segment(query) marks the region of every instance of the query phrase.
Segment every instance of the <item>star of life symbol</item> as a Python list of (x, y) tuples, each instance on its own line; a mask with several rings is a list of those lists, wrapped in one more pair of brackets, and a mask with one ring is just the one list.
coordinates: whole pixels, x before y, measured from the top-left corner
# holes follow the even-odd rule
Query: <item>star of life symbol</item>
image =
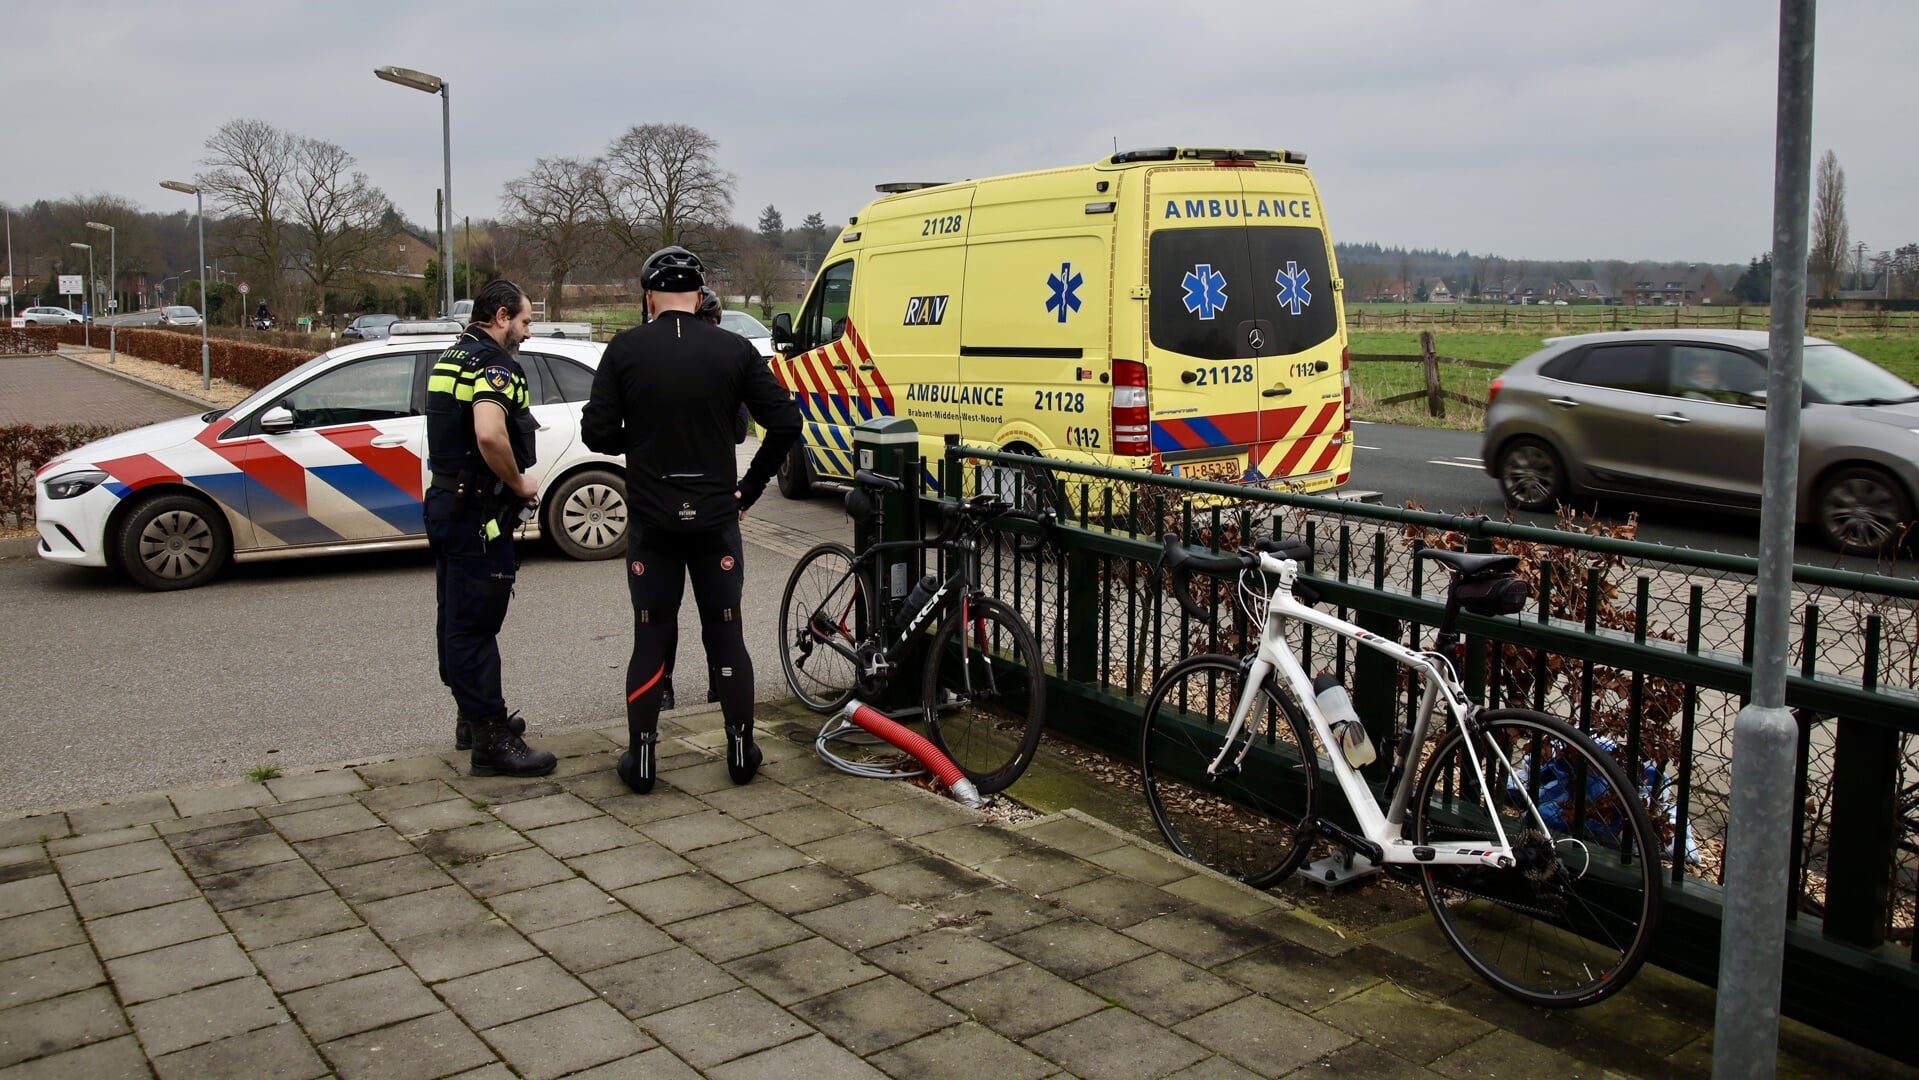
[(1073, 272), (1069, 262), (1063, 262), (1060, 273), (1048, 275), (1048, 285), (1052, 293), (1046, 303), (1046, 310), (1050, 312), (1057, 311), (1058, 322), (1063, 324), (1067, 321), (1069, 310), (1077, 312), (1083, 304), (1076, 294), (1083, 283), (1083, 275)]
[(1227, 282), (1223, 274), (1213, 270), (1210, 264), (1201, 263), (1183, 277), (1182, 283), (1185, 293), (1183, 300), (1185, 308), (1191, 313), (1196, 313), (1201, 320), (1211, 320), (1226, 306), (1228, 298), (1225, 290)]
[(1281, 287), (1276, 297), (1281, 306), (1290, 308), (1290, 313), (1295, 316), (1301, 314), (1302, 306), (1310, 306), (1312, 299), (1311, 292), (1305, 287), (1310, 280), (1310, 272), (1298, 268), (1296, 262), (1290, 260), (1284, 269), (1277, 272), (1275, 281)]

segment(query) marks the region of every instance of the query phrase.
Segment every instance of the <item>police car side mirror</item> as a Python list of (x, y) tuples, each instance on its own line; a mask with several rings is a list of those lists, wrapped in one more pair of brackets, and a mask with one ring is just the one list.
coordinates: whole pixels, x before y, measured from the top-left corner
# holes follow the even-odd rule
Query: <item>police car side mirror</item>
[(796, 343), (793, 332), (791, 314), (786, 312), (782, 312), (774, 316), (771, 328), (771, 336), (774, 347), (781, 352), (787, 352)]
[(294, 429), (296, 421), (291, 411), (282, 405), (276, 405), (261, 415), (260, 426), (262, 430), (273, 433)]

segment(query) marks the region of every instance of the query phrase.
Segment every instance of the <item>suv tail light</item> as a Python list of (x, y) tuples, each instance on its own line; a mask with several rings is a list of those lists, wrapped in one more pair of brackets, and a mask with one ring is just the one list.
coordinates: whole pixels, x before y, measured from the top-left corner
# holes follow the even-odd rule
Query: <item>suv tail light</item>
[(1113, 387), (1111, 403), (1112, 444), (1115, 454), (1123, 456), (1148, 456), (1151, 452), (1150, 421), (1150, 395), (1146, 365), (1142, 362), (1116, 359), (1113, 363)]
[(1487, 406), (1490, 407), (1497, 399), (1503, 385), (1503, 377), (1495, 377), (1489, 385), (1488, 392)]

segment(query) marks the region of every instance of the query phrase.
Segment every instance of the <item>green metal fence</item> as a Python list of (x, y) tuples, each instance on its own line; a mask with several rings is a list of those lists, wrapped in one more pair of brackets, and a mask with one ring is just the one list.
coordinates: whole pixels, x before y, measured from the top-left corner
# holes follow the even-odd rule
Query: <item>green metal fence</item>
[[(1413, 555), (1420, 544), (1518, 553), (1535, 598), (1526, 613), (1497, 619), (1464, 614), (1468, 686), (1485, 704), (1526, 706), (1557, 714), (1608, 740), (1630, 774), (1641, 779), (1668, 855), (1667, 913), (1653, 958), (1662, 965), (1707, 983), (1715, 982), (1734, 719), (1748, 693), (1756, 562), (1748, 558), (1637, 543), (1591, 521), (1563, 520), (1559, 530), (1085, 466), (951, 445), (930, 473), (945, 493), (997, 492), (1056, 510), (1063, 522), (1051, 544), (1028, 556), (1003, 543), (985, 563), (985, 585), (1030, 619), (1049, 663), (1049, 729), (1131, 763), (1144, 699), (1165, 666), (1194, 651), (1240, 652), (1257, 636), (1258, 624), (1231, 602), (1231, 581), (1214, 586), (1215, 618), (1193, 621), (1173, 599), (1156, 564), (1165, 531), (1225, 549), (1255, 536), (1304, 537), (1315, 546), (1313, 578), (1325, 604), (1372, 631), (1404, 642), (1427, 641), (1443, 609), (1445, 587)], [(1794, 568), (1794, 666), (1786, 698), (1800, 725), (1784, 1010), (1787, 1014), (1911, 1062), (1917, 1052), (1903, 1031), (1919, 989), (1914, 920), (1919, 868), (1919, 581), (1801, 565)], [(1388, 660), (1309, 631), (1294, 643), (1312, 670), (1334, 671), (1349, 687), (1377, 742), (1390, 724), (1408, 722), (1417, 699)]]

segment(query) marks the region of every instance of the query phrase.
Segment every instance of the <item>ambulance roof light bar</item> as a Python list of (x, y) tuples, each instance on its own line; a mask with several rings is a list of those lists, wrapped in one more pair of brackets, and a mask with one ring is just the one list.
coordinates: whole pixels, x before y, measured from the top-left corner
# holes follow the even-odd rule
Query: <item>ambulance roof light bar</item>
[(1109, 160), (1112, 165), (1140, 162), (1184, 160), (1210, 160), (1221, 164), (1265, 161), (1269, 162), (1302, 165), (1306, 163), (1306, 155), (1300, 152), (1284, 150), (1183, 148), (1169, 146), (1132, 150), (1114, 154)]
[(891, 182), (876, 184), (876, 191), (882, 194), (897, 194), (935, 187), (944, 186), (949, 182)]

